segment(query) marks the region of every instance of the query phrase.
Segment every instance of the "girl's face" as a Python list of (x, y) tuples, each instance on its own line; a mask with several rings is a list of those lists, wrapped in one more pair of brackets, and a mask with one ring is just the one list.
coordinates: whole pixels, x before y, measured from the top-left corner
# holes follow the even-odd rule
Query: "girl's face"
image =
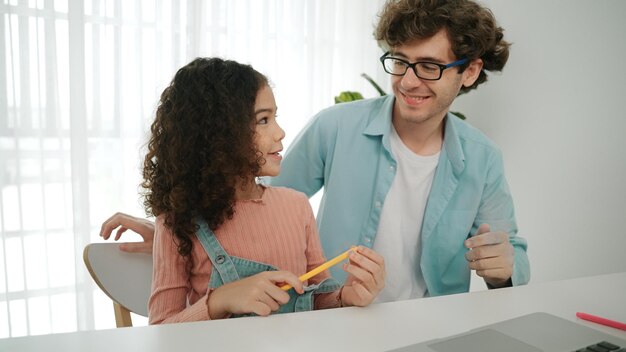
[(272, 89), (266, 85), (257, 92), (255, 103), (255, 122), (256, 120), (254, 142), (258, 152), (262, 153), (262, 157), (265, 161), (261, 166), (260, 174), (257, 176), (277, 176), (280, 171), (280, 164), (283, 157), (279, 154), (283, 151), (282, 141), (285, 136), (285, 132), (278, 124), (276, 120), (276, 115), (277, 109)]

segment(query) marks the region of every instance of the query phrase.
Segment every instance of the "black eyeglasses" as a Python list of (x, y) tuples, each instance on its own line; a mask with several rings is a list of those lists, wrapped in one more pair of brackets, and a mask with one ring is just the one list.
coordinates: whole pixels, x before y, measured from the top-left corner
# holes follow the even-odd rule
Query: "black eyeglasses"
[(389, 74), (397, 76), (404, 76), (409, 68), (411, 68), (417, 77), (424, 80), (439, 80), (442, 76), (443, 72), (445, 69), (465, 64), (469, 60), (465, 58), (445, 65), (432, 62), (417, 62), (411, 63), (405, 60), (391, 56), (390, 57), (388, 51), (379, 58), (385, 71)]

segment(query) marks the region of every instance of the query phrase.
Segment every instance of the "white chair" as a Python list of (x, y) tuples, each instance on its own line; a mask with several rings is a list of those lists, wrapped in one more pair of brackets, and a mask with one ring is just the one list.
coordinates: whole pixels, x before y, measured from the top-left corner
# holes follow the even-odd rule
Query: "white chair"
[(128, 253), (119, 250), (119, 243), (91, 243), (84, 248), (83, 257), (86, 266), (93, 279), (106, 295), (113, 300), (116, 323), (117, 327), (132, 327), (130, 312), (143, 316), (148, 316), (147, 304), (151, 292), (152, 270), (152, 255), (142, 253)]

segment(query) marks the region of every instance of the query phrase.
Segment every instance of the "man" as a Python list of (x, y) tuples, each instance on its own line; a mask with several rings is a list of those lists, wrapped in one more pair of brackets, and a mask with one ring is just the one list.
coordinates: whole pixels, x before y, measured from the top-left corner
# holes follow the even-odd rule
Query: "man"
[[(501, 71), (508, 59), (509, 47), (491, 12), (473, 1), (399, 0), (386, 2), (374, 35), (386, 52), (380, 59), (385, 71), (391, 75), (393, 95), (379, 98), (336, 105), (317, 114), (298, 136), (285, 155), (280, 176), (271, 180), (272, 185), (291, 187), (311, 196), (324, 186), (324, 192), (317, 218), (322, 243), (326, 254), (331, 257), (352, 245), (362, 244), (373, 248), (385, 258), (386, 274), (385, 288), (378, 297), (380, 302), (464, 292), (469, 290), (470, 270), (474, 270), (492, 288), (528, 283), (530, 273), (525, 240), (518, 236), (512, 199), (505, 179), (501, 154), (497, 147), (480, 132), (448, 112), (456, 96), (474, 89), (487, 80), (486, 71)], [(331, 272), (340, 281), (344, 277), (339, 267)], [(111, 233), (113, 223), (109, 223), (103, 233)]]

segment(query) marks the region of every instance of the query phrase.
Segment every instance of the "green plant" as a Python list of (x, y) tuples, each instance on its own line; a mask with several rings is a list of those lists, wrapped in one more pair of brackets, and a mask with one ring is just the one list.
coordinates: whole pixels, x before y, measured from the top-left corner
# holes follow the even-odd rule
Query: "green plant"
[(364, 99), (361, 93), (357, 92), (347, 91), (342, 91), (339, 96), (335, 96), (335, 104), (347, 102)]
[[(335, 104), (347, 102), (364, 99), (361, 93), (352, 91), (343, 91), (337, 96), (335, 96)], [(378, 92), (382, 96), (388, 94), (368, 75), (362, 72), (361, 77), (365, 78)]]

